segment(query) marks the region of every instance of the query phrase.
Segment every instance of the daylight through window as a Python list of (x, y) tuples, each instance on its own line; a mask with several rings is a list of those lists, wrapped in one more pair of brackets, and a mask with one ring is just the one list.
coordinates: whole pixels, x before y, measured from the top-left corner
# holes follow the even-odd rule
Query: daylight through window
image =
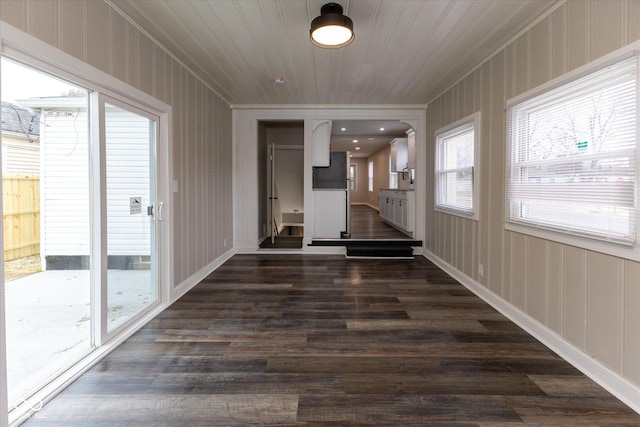
[(475, 207), (475, 198), (476, 153), (478, 146), (480, 113), (476, 113), (436, 132), (435, 199), (435, 208), (444, 212), (477, 218), (477, 211)]
[(636, 232), (637, 110), (637, 58), (633, 57), (595, 72), (508, 108), (506, 216), (507, 223), (540, 228), (557, 232), (633, 246), (637, 240)]

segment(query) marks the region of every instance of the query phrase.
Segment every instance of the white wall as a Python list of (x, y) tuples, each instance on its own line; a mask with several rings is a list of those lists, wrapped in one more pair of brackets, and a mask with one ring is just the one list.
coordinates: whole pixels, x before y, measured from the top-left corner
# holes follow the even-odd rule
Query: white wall
[[(258, 151), (259, 121), (304, 120), (304, 230), (314, 230), (314, 221), (318, 220), (313, 215), (312, 178), (312, 141), (311, 132), (313, 120), (337, 119), (348, 120), (401, 120), (416, 130), (416, 146), (418, 162), (416, 172), (420, 177), (424, 172), (424, 144), (425, 114), (423, 108), (411, 107), (383, 108), (379, 106), (361, 106), (345, 107), (307, 106), (303, 108), (270, 106), (259, 107), (251, 106), (233, 106), (233, 114), (234, 214), (234, 246), (237, 252), (251, 253), (258, 250), (259, 236), (259, 202)], [(424, 189), (418, 186), (426, 180), (420, 179), (416, 188), (416, 215), (417, 221), (416, 238), (422, 238), (424, 221)], [(304, 252), (328, 251), (327, 247), (321, 249), (306, 246), (312, 241), (310, 233), (305, 232), (303, 247)]]
[[(275, 163), (275, 184), (277, 189), (276, 193), (278, 198), (279, 206), (282, 213), (304, 212), (304, 188), (303, 184), (304, 172), (304, 150), (296, 149), (277, 148), (275, 152), (276, 156)], [(277, 222), (279, 225), (283, 223), (283, 218), (278, 218)]]
[(212, 264), (230, 250), (233, 239), (231, 160), (231, 113), (228, 103), (193, 75), (173, 57), (159, 47), (141, 31), (103, 1), (31, 0), (2, 0), (0, 4), (0, 20), (5, 22), (123, 81), (172, 106), (173, 178), (179, 191), (174, 194), (173, 216), (174, 224), (173, 242), (174, 250), (173, 282), (177, 286), (187, 282), (194, 283), (196, 276), (205, 274)]
[(380, 189), (386, 189), (390, 188), (389, 182), (390, 170), (389, 164), (390, 150), (390, 145), (387, 144), (382, 148), (368, 158), (368, 162), (373, 161), (373, 192), (367, 192), (368, 204), (379, 209), (379, 195)]
[(276, 189), (275, 194), (277, 198), (274, 202), (276, 217), (276, 222), (279, 226), (285, 221), (281, 218), (281, 213), (304, 212), (304, 123), (291, 123), (281, 124), (275, 123), (268, 126), (266, 130), (267, 145), (275, 144), (275, 181)]
[(368, 197), (368, 164), (366, 158), (351, 158), (349, 163), (356, 166), (356, 190), (350, 192), (350, 200), (351, 204), (368, 204), (367, 195)]
[[(428, 184), (426, 188), (427, 213), (425, 246), (431, 255), (440, 259), (468, 280), (477, 282), (489, 296), (540, 327), (549, 339), (557, 337), (586, 364), (593, 360), (607, 372), (610, 385), (615, 383), (636, 401), (636, 411), (640, 405), (640, 264), (611, 256), (504, 230), (505, 122), (505, 102), (511, 98), (626, 45), (640, 38), (640, 2), (605, 0), (593, 1), (569, 0), (554, 11), (453, 87), (429, 104), (427, 111), (428, 148), (426, 154)], [(433, 211), (434, 130), (476, 112), (482, 111), (482, 141), (480, 189), (480, 221), (474, 221)], [(478, 264), (484, 264), (484, 276), (478, 275)]]

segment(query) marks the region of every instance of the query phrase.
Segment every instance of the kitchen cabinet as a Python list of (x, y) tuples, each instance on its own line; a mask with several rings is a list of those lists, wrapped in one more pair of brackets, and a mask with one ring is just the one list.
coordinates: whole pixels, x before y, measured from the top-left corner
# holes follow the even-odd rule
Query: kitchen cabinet
[(379, 203), (379, 216), (387, 223), (406, 234), (412, 237), (415, 230), (415, 195), (414, 191), (408, 190), (390, 190), (385, 189), (380, 190)]
[(332, 120), (314, 120), (312, 123), (312, 166), (317, 167), (326, 167), (330, 166), (330, 144), (332, 124)]
[(382, 191), (381, 190), (379, 197), (379, 216), (383, 218), (384, 219), (389, 219), (390, 217), (390, 210), (389, 197), (384, 195)]
[(408, 168), (412, 169), (416, 169), (416, 145), (415, 132), (413, 129), (409, 129), (406, 133), (407, 133), (407, 140), (408, 154), (407, 158)]
[(408, 163), (408, 138), (394, 138), (390, 143), (390, 160), (392, 172), (400, 172), (407, 167)]

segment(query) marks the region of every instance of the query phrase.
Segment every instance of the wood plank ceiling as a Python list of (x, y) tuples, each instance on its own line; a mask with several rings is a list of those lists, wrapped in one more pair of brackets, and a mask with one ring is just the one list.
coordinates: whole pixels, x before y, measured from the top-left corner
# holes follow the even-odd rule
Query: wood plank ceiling
[[(535, 19), (559, 2), (551, 0), (339, 0), (354, 23), (355, 41), (343, 49), (320, 49), (309, 42), (309, 25), (326, 0), (107, 0), (116, 8), (135, 22), (167, 48), (231, 104), (425, 104), (456, 81)], [(287, 81), (285, 85), (277, 86), (272, 82), (281, 77)]]

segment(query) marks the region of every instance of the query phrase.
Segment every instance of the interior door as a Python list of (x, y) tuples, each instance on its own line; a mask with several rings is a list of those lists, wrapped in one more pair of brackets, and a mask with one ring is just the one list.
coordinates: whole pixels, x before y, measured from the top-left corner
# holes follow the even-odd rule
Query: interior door
[(103, 194), (101, 212), (105, 215), (101, 222), (103, 229), (103, 252), (101, 274), (106, 287), (106, 296), (103, 300), (102, 333), (107, 336), (144, 313), (159, 301), (159, 283), (156, 272), (156, 221), (162, 220), (162, 204), (156, 204), (155, 153), (158, 118), (140, 109), (101, 95), (100, 102), (100, 113), (103, 117), (104, 142), (101, 147), (101, 156), (103, 163)]

